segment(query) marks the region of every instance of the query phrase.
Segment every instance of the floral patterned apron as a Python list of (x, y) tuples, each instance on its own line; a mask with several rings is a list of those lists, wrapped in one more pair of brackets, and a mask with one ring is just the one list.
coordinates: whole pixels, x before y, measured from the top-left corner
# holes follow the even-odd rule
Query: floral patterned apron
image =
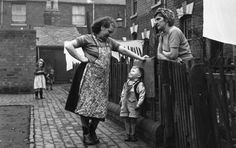
[(109, 93), (109, 82), (110, 64), (111, 50), (107, 43), (106, 43), (104, 48), (100, 45), (105, 43), (100, 43), (94, 36), (94, 40), (98, 47), (99, 53), (99, 55), (97, 59), (93, 62), (91, 62), (87, 63), (81, 82), (80, 86), (79, 95), (79, 101), (77, 105), (77, 109), (74, 111), (77, 113), (84, 116), (89, 117), (102, 118), (102, 119), (106, 118)]

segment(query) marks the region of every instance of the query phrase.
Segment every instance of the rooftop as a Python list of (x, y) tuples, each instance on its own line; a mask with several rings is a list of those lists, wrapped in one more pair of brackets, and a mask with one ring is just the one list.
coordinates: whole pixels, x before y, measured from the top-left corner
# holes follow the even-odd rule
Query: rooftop
[(45, 26), (43, 27), (34, 27), (34, 28), (36, 31), (36, 39), (37, 37), (36, 44), (38, 46), (64, 46), (64, 41), (70, 40), (74, 39), (80, 35), (76, 28), (74, 27), (67, 27), (49, 26)]

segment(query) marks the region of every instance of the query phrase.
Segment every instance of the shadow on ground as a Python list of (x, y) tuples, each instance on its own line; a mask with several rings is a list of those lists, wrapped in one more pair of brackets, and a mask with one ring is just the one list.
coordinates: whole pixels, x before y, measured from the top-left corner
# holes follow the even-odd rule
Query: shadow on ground
[(0, 148), (25, 148), (29, 147), (29, 138), (30, 130), (29, 132), (30, 126), (30, 110), (31, 106), (27, 105), (13, 105), (9, 106), (0, 106)]

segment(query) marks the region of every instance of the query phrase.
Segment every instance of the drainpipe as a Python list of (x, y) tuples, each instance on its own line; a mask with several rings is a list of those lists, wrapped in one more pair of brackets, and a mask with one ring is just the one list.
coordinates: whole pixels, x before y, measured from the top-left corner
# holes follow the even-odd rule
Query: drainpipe
[(126, 29), (127, 25), (127, 13), (125, 8), (124, 11), (124, 16), (125, 14), (124, 18), (125, 16), (124, 21), (124, 26)]
[(3, 23), (3, 0), (1, 0), (1, 20), (0, 24), (1, 22), (0, 27), (2, 27)]
[(94, 23), (95, 17), (95, 0), (86, 0), (88, 4), (92, 4), (92, 19)]
[(165, 9), (166, 7), (166, 0), (163, 0), (164, 6)]
[(92, 14), (93, 19), (93, 23), (94, 23), (95, 17), (95, 0), (92, 1), (92, 5), (93, 9), (92, 7), (93, 11), (93, 16)]

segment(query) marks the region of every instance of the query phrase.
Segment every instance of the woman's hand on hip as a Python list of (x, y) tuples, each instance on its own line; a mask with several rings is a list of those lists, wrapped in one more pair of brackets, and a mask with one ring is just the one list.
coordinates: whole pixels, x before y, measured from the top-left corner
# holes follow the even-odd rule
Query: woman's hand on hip
[(81, 62), (86, 63), (90, 62), (89, 61), (87, 57), (83, 57), (82, 59), (81, 57)]

